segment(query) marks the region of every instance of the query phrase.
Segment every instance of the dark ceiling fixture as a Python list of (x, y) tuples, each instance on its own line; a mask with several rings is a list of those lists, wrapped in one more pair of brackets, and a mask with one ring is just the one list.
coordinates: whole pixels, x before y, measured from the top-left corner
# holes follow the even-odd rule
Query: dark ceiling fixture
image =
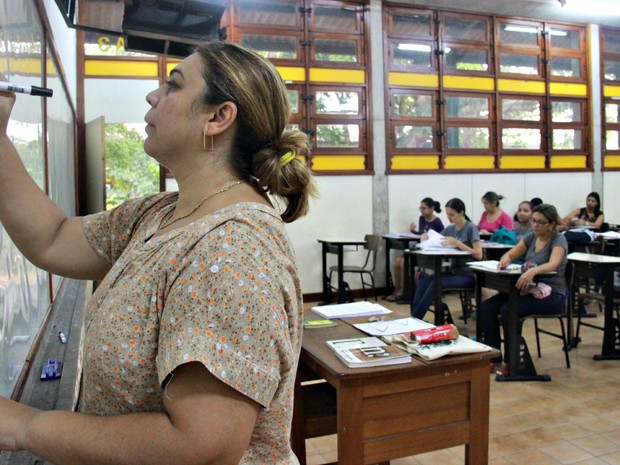
[(229, 3), (229, 0), (55, 0), (70, 27), (87, 31), (124, 36), (126, 49), (182, 57), (188, 55), (195, 44), (205, 40), (216, 38), (221, 39), (225, 38), (225, 31), (219, 27), (222, 16)]

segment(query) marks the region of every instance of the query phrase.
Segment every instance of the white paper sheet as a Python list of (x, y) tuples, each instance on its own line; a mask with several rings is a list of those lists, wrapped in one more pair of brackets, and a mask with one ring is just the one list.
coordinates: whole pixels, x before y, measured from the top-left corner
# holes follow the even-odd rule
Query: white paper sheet
[(354, 327), (368, 334), (375, 336), (385, 336), (405, 333), (420, 329), (433, 328), (435, 325), (426, 322), (418, 319), (409, 317), (409, 318), (400, 319), (367, 323), (354, 324)]

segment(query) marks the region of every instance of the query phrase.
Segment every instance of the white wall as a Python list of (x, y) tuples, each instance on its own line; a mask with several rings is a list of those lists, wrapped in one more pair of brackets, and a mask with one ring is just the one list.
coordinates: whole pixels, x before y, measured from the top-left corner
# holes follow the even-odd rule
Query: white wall
[(144, 117), (149, 108), (145, 98), (147, 94), (158, 87), (158, 80), (120, 79), (85, 79), (85, 118), (87, 123), (104, 114), (106, 123), (140, 123), (144, 121)]

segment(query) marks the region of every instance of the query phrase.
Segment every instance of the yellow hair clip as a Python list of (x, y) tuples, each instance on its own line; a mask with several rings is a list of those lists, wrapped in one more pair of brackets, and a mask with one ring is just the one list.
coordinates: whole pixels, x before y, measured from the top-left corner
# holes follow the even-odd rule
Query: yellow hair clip
[(296, 153), (292, 151), (290, 151), (286, 153), (280, 158), (280, 163), (282, 166), (286, 165), (292, 161), (296, 156)]

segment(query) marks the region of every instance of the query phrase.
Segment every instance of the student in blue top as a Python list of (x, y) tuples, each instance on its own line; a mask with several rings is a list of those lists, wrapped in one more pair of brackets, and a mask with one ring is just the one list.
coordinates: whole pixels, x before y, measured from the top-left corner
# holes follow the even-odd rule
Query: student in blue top
[[(420, 212), (418, 227), (412, 222), (410, 225), (410, 232), (423, 234), (432, 229), (438, 232), (442, 231), (444, 228), (442, 221), (435, 213), (441, 213), (441, 204), (428, 196), (421, 201), (419, 208)], [(387, 297), (386, 300), (393, 302), (397, 301), (400, 302), (404, 300), (404, 258), (401, 254), (395, 261), (394, 274), (395, 289), (393, 294)]]
[[(519, 299), (519, 318), (532, 314), (558, 314), (562, 312), (566, 297), (566, 288), (565, 271), (567, 260), (567, 242), (565, 237), (555, 229), (561, 220), (554, 205), (542, 204), (534, 208), (531, 221), (533, 231), (520, 240), (518, 244), (503, 255), (497, 267), (504, 269), (519, 258), (525, 257), (525, 261), (537, 264), (527, 270), (517, 279), (516, 287), (521, 291)], [(482, 302), (478, 312), (484, 335), (484, 341), (487, 345), (500, 349), (500, 322), (508, 322), (508, 294), (500, 293)], [(502, 360), (501, 356), (492, 361), (491, 370), (495, 371)], [(535, 281), (547, 285), (535, 288), (531, 286)], [(545, 276), (536, 276), (550, 272), (556, 272)]]
[[(467, 251), (471, 255), (455, 258), (449, 272), (442, 273), (441, 280), (442, 289), (465, 287), (473, 287), (475, 283), (473, 275), (466, 263), (473, 260), (482, 260), (483, 252), (477, 227), (470, 220), (465, 213), (465, 206), (462, 200), (454, 198), (447, 202), (445, 206), (446, 214), (451, 224), (440, 233), (444, 236), (443, 245), (456, 247), (461, 250)], [(425, 276), (417, 283), (412, 305), (412, 316), (419, 319), (423, 318), (433, 300), (435, 293), (433, 276)], [(426, 240), (424, 235), (421, 240)]]

